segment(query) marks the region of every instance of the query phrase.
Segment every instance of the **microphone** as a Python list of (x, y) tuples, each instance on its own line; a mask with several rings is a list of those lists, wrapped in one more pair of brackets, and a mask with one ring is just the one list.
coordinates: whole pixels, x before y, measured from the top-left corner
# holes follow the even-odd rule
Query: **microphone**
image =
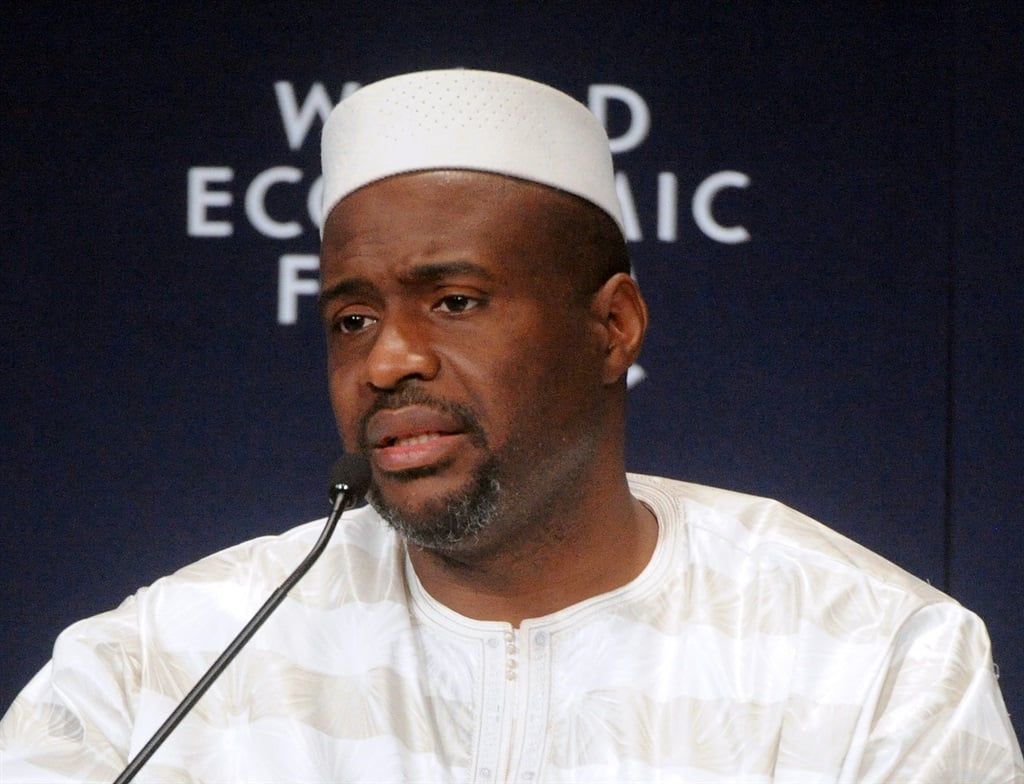
[(331, 502), (331, 510), (321, 535), (307, 556), (271, 595), (241, 631), (227, 647), (112, 784), (126, 784), (132, 780), (141, 768), (157, 750), (279, 605), (294, 586), (306, 573), (325, 550), (343, 512), (363, 498), (369, 486), (371, 474), (368, 462), (360, 455), (346, 454), (336, 461), (329, 474), (328, 494)]

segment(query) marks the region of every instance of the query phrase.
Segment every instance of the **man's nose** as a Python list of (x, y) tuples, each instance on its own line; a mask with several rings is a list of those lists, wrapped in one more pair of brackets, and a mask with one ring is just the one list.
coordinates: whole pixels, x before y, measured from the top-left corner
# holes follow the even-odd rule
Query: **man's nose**
[(367, 382), (376, 389), (393, 389), (403, 381), (410, 379), (429, 380), (435, 376), (439, 367), (438, 357), (433, 348), (428, 329), (414, 319), (395, 314), (387, 316), (380, 324), (377, 335), (366, 361)]

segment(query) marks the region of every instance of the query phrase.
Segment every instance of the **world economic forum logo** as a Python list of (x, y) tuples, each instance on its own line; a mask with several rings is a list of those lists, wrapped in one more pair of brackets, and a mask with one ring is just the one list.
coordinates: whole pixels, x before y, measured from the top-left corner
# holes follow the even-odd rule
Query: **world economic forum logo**
[[(187, 174), (186, 223), (188, 236), (196, 238), (225, 238), (234, 236), (239, 223), (275, 244), (290, 243), (296, 246), (279, 255), (277, 266), (277, 323), (290, 326), (303, 318), (315, 318), (314, 300), (318, 293), (319, 259), (313, 249), (319, 233), (322, 186), (317, 155), (319, 130), (335, 104), (322, 82), (315, 82), (301, 98), (292, 81), (275, 82), (274, 93), (288, 153), (302, 165), (280, 164), (267, 167), (246, 182), (239, 182), (235, 165), (199, 165), (190, 167)], [(616, 190), (622, 209), (627, 240), (635, 244), (652, 238), (663, 244), (679, 240), (680, 190), (678, 175), (671, 171), (657, 172), (653, 214), (641, 214), (634, 196), (635, 185), (627, 172), (616, 170)], [(649, 138), (653, 122), (648, 104), (638, 92), (621, 84), (589, 84), (586, 95), (586, 104), (608, 130), (613, 112), (616, 118), (615, 132), (608, 131), (613, 156), (638, 149)], [(746, 243), (752, 237), (743, 225), (724, 225), (714, 217), (715, 198), (725, 189), (744, 189), (750, 185), (750, 178), (741, 171), (725, 170), (706, 175), (690, 196), (689, 213), (695, 227), (713, 241), (726, 244)], [(339, 101), (360, 87), (358, 82), (346, 82), (339, 93)], [(628, 377), (631, 386), (643, 379), (643, 370), (635, 366)], [(245, 161), (247, 150), (239, 150), (239, 159)], [(241, 221), (238, 205), (242, 204), (245, 220)]]

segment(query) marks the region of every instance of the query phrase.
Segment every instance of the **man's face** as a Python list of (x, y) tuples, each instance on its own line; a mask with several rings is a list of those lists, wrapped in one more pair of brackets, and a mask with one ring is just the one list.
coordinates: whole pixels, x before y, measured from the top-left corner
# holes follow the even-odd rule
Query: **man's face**
[(321, 268), (323, 317), (327, 333), (330, 394), (346, 450), (366, 454), (372, 467), (371, 501), (394, 526), (416, 543), (436, 550), (492, 549), (520, 534), (565, 491), (574, 493), (599, 448), (604, 414), (600, 340), (585, 297), (576, 290), (564, 254), (548, 233), (551, 200), (567, 198), (545, 188), (495, 175), (465, 172), (429, 172), (397, 176), (369, 185), (344, 199), (332, 212), (325, 225)]

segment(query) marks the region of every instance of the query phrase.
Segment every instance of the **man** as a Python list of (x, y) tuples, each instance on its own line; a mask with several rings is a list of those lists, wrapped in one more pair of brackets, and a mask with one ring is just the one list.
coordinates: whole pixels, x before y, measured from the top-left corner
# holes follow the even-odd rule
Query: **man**
[[(639, 353), (648, 314), (628, 267), (606, 136), (587, 109), (548, 87), (509, 76), (468, 70), (410, 74), (366, 87), (339, 105), (325, 127), (321, 309), (328, 337), (330, 393), (346, 450), (366, 454), (372, 467), (371, 506), (351, 514), (325, 555), (151, 761), (139, 780), (216, 782), (495, 781), (1022, 782), (1024, 766), (994, 679), (985, 628), (952, 600), (809, 519), (772, 501), (624, 472), (625, 373)], [(242, 544), (159, 581), (113, 612), (71, 627), (58, 640), (53, 659), (15, 703), (0, 728), (0, 781), (110, 781), (307, 549), (317, 530), (307, 525), (282, 536)]]

